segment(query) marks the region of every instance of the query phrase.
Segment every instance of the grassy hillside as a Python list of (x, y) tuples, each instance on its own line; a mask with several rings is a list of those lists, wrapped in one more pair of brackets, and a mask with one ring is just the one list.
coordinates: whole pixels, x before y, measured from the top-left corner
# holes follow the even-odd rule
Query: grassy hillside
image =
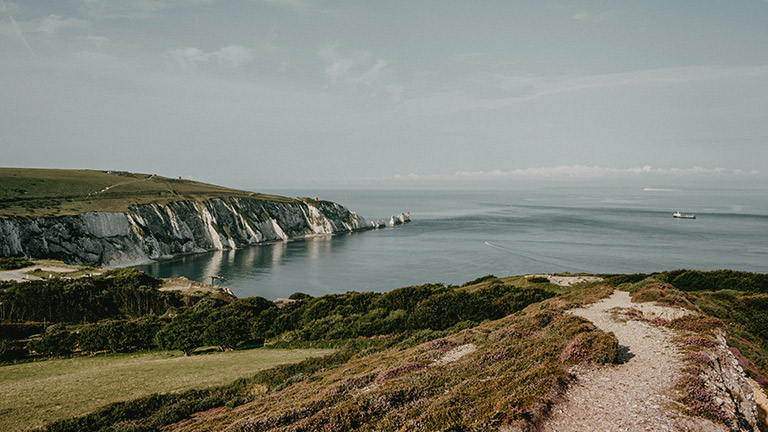
[(108, 171), (44, 169), (12, 168), (0, 168), (0, 216), (53, 216), (75, 214), (88, 211), (126, 211), (131, 204), (164, 203), (186, 199), (201, 200), (216, 197), (238, 196), (243, 197), (253, 197), (269, 200), (292, 201), (288, 198), (247, 192), (188, 180), (167, 178), (158, 175)]
[[(705, 313), (692, 320), (653, 320), (649, 323), (687, 331), (702, 323), (724, 330), (730, 349), (746, 373), (764, 388), (768, 388), (768, 340), (764, 275), (739, 272), (676, 271), (650, 275), (602, 275), (606, 279), (590, 282), (579, 276), (566, 276), (583, 282), (561, 287), (551, 281), (566, 278), (485, 276), (457, 287), (434, 284), (399, 288), (386, 293), (346, 293), (318, 297), (294, 296), (297, 300), (281, 307), (261, 298), (238, 299), (231, 302), (202, 301), (173, 309), (173, 316), (132, 318), (119, 306), (114, 320), (85, 325), (68, 318), (45, 331), (39, 341), (33, 336), (30, 346), (41, 355), (44, 341), (55, 342), (55, 336), (67, 336), (71, 346), (65, 354), (84, 356), (96, 352), (133, 350), (142, 344), (122, 341), (124, 331), (152, 330), (155, 349), (176, 349), (174, 339), (193, 348), (220, 346), (244, 346), (240, 340), (264, 338), (272, 348), (338, 348), (330, 355), (259, 371), (252, 375), (223, 375), (203, 389), (143, 396), (129, 401), (109, 404), (77, 418), (68, 418), (46, 425), (44, 431), (80, 431), (221, 430), (236, 423), (232, 430), (251, 431), (282, 430), (394, 430), (504, 430), (508, 425), (534, 431), (570, 381), (569, 368), (578, 363), (611, 363), (619, 360), (618, 340), (587, 321), (566, 311), (593, 302), (617, 289), (631, 292), (634, 302), (646, 301), (679, 306)], [(110, 278), (94, 278), (93, 284), (112, 282), (125, 299), (147, 292), (148, 282), (135, 271), (123, 271)], [(60, 300), (79, 293), (73, 280), (43, 297)], [(41, 323), (6, 323), (7, 328), (26, 338)], [(47, 304), (18, 303), (16, 313), (48, 312)], [(48, 408), (40, 402), (21, 400), (41, 412)], [(0, 393), (0, 400), (30, 398)], [(20, 411), (0, 405), (3, 415)], [(23, 395), (37, 392), (26, 382)], [(51, 410), (63, 410), (64, 405), (56, 402)], [(208, 355), (189, 356), (192, 363)], [(23, 299), (7, 296), (5, 303)], [(122, 386), (105, 380), (103, 386)], [(154, 366), (148, 366), (147, 373), (156, 373)], [(0, 379), (0, 386), (14, 386)], [(685, 341), (704, 340), (692, 336)], [(8, 287), (5, 294), (18, 291)], [(46, 396), (55, 400), (55, 391)]]
[(183, 356), (180, 352), (170, 351), (61, 359), (4, 366), (0, 375), (0, 430), (6, 431), (21, 430), (37, 427), (56, 420), (85, 414), (111, 403), (129, 400), (157, 393), (175, 392), (218, 385), (282, 364), (299, 362), (305, 359), (330, 354), (330, 350), (303, 349), (297, 350), (278, 350), (260, 349), (191, 356)]

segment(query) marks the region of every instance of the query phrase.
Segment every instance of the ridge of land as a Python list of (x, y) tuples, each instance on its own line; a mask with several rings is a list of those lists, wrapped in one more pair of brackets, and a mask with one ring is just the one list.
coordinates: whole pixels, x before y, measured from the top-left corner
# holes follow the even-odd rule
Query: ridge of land
[(90, 211), (125, 212), (132, 205), (156, 203), (161, 204), (184, 200), (204, 200), (214, 198), (239, 197), (293, 203), (295, 199), (234, 189), (180, 178), (170, 178), (157, 175), (114, 171), (17, 168), (0, 168), (0, 217), (22, 216), (29, 217), (72, 215)]

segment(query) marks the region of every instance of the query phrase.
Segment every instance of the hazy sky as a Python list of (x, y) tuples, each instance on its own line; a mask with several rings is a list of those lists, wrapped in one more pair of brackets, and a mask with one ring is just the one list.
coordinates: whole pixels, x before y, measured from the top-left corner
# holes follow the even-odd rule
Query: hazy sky
[(550, 178), (587, 178), (610, 182), (631, 177), (651, 185), (705, 182), (766, 184), (768, 166), (768, 0), (445, 1), (165, 0), (0, 0), (0, 166), (118, 169), (183, 177), (251, 189), (282, 186), (408, 185), (510, 183)]

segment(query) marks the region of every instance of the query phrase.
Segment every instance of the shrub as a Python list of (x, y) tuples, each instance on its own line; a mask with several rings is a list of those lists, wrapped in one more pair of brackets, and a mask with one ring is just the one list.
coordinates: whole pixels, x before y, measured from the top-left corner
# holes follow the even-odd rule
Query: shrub
[(34, 265), (33, 262), (25, 258), (21, 257), (0, 257), (0, 270), (15, 270)]
[(537, 277), (532, 277), (527, 279), (529, 282), (534, 283), (549, 283), (549, 279), (547, 277), (535, 276)]
[(206, 329), (202, 335), (203, 342), (207, 345), (211, 345), (218, 346), (220, 350), (232, 350), (240, 343), (245, 341), (249, 334), (246, 321), (240, 318), (234, 317), (227, 317), (215, 322)]
[(0, 339), (14, 340), (25, 339), (35, 334), (39, 334), (44, 331), (44, 327), (43, 323), (30, 322), (18, 323), (0, 322)]
[(460, 286), (464, 287), (479, 284), (484, 282), (496, 280), (498, 279), (495, 275), (489, 274), (490, 275), (483, 276), (475, 279), (471, 281), (465, 283)]
[(687, 315), (682, 317), (676, 318), (669, 322), (668, 326), (675, 329), (687, 331), (703, 333), (704, 332), (711, 332), (719, 329), (724, 331), (725, 325), (720, 319), (705, 315)]
[(198, 320), (196, 316), (191, 314), (185, 314), (176, 317), (156, 333), (156, 342), (162, 349), (175, 350), (181, 350), (184, 354), (188, 356), (198, 347), (202, 345), (202, 335), (205, 329), (205, 325)]
[(398, 366), (394, 368), (383, 371), (377, 376), (377, 382), (383, 383), (390, 380), (398, 377), (415, 371), (420, 370), (426, 367), (424, 364), (415, 362), (410, 362)]
[(687, 369), (685, 377), (682, 382), (683, 394), (683, 400), (688, 410), (689, 414), (701, 416), (712, 420), (724, 422), (728, 417), (707, 389), (706, 381), (700, 376), (702, 373), (700, 369), (694, 367)]
[(620, 275), (613, 275), (605, 278), (605, 282), (609, 285), (615, 287), (626, 283), (633, 284), (641, 281), (650, 276), (647, 274), (622, 274)]
[(71, 354), (74, 350), (77, 343), (77, 335), (67, 330), (55, 330), (44, 333), (39, 340), (31, 341), (28, 345), (29, 349), (42, 355), (51, 356), (62, 356)]
[(668, 292), (664, 289), (668, 289), (672, 287), (665, 284), (658, 284), (654, 283), (654, 284), (647, 285), (638, 291), (630, 294), (632, 298), (632, 302), (650, 302), (657, 301), (662, 298), (667, 296)]
[(615, 363), (618, 358), (618, 341), (612, 333), (606, 333), (598, 331), (578, 333), (564, 349), (559, 358), (562, 363), (572, 363), (593, 362), (599, 364)]
[(706, 348), (714, 348), (717, 344), (713, 339), (704, 336), (694, 335), (695, 336), (681, 337), (675, 340), (685, 346), (699, 347)]
[(726, 289), (730, 289), (738, 291), (746, 291), (768, 293), (768, 274), (764, 274), (727, 270), (720, 270), (707, 272), (691, 270), (677, 270), (663, 273), (669, 283), (684, 291), (714, 291)]

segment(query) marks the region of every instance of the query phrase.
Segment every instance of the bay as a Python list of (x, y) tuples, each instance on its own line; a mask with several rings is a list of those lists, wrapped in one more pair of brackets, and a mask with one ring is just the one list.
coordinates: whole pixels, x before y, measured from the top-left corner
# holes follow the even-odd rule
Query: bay
[[(265, 192), (291, 196), (313, 196), (338, 202), (370, 220), (387, 219), (393, 214), (411, 211), (411, 224), (365, 232), (254, 246), (234, 251), (220, 251), (190, 255), (137, 267), (156, 277), (184, 277), (209, 283), (212, 275), (226, 278), (225, 283), (238, 297), (261, 296), (272, 299), (300, 291), (314, 296), (351, 291), (387, 291), (398, 287), (432, 282), (458, 284), (487, 274), (506, 275), (567, 272), (608, 273), (652, 272), (683, 268), (706, 270), (725, 269), (768, 272), (768, 197), (759, 190), (692, 190), (621, 188), (553, 188), (525, 190), (273, 190)], [(696, 220), (672, 219), (672, 212), (696, 213)]]

